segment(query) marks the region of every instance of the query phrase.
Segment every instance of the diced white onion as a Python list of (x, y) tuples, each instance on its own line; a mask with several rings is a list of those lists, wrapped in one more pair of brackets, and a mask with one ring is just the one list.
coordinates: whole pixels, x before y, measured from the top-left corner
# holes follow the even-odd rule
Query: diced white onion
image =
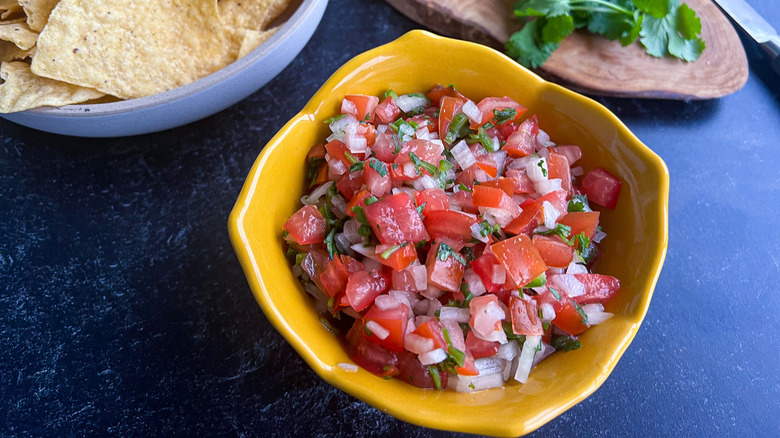
[(395, 290), (391, 290), (387, 293), (391, 296), (395, 298), (403, 305), (405, 305), (411, 309), (415, 303), (419, 300), (414, 292), (406, 291)]
[(503, 175), (507, 158), (507, 153), (504, 151), (498, 151), (493, 154), (493, 156), (496, 162), (497, 176)]
[(341, 113), (344, 114), (354, 114), (358, 112), (356, 104), (350, 100), (346, 98), (345, 97), (342, 101), (341, 108)]
[(422, 127), (416, 130), (415, 135), (417, 139), (429, 140), (430, 138), (430, 134), (428, 129), (427, 126)]
[(504, 284), (506, 281), (506, 270), (503, 265), (499, 264), (495, 264), (493, 267), (492, 282), (495, 284)]
[(450, 149), (454, 159), (463, 170), (467, 169), (476, 163), (476, 159), (471, 151), (465, 141), (462, 140)]
[(505, 167), (509, 170), (524, 170), (530, 162), (535, 160), (538, 158), (533, 155), (523, 157), (514, 159)]
[(396, 308), (401, 305), (400, 301), (394, 297), (389, 295), (380, 295), (375, 298), (374, 303), (379, 310), (387, 310)]
[(542, 314), (541, 318), (543, 322), (549, 322), (555, 319), (556, 314), (553, 305), (550, 303), (545, 302), (540, 305), (540, 309)]
[(442, 320), (453, 320), (460, 323), (468, 323), (470, 319), (470, 312), (468, 308), (451, 307), (447, 306), (443, 306), (440, 310), (439, 319)]
[(459, 375), (450, 377), (448, 388), (453, 388), (456, 392), (463, 393), (470, 393), (500, 387), (504, 384), (504, 380), (501, 374), (492, 374), (485, 376), (480, 375), (474, 376), (461, 376)]
[(578, 263), (574, 260), (572, 260), (566, 269), (566, 274), (570, 274), (570, 275), (582, 273), (588, 273), (588, 269), (587, 268), (584, 264)]
[(383, 124), (381, 124), (376, 127), (376, 131), (377, 135), (381, 134), (387, 131), (388, 128), (389, 130), (389, 125)]
[(544, 226), (550, 229), (555, 228), (557, 220), (561, 214), (550, 202), (545, 200), (542, 205), (543, 209), (544, 222)]
[[(370, 260), (379, 262), (379, 258), (375, 255), (375, 246), (365, 246), (361, 243), (359, 243), (351, 246), (350, 248), (357, 253), (367, 258), (363, 260), (364, 265)], [(368, 266), (366, 266), (366, 270), (368, 270)]]
[(443, 294), (443, 290), (439, 289), (434, 286), (429, 284), (425, 291), (421, 291), (421, 295), (434, 301), (438, 301), (435, 299), (439, 297)]
[(378, 323), (372, 320), (368, 320), (365, 326), (367, 330), (368, 330), (378, 338), (382, 340), (386, 339), (389, 335), (390, 331)]
[(571, 168), (571, 172), (573, 176), (578, 177), (583, 175), (584, 174), (584, 170), (582, 167), (578, 166), (579, 167), (575, 167)]
[(479, 275), (474, 272), (472, 268), (467, 268), (464, 273), (464, 278), (473, 296), (480, 296), (486, 293), (486, 289)]
[(516, 209), (517, 214), (513, 216), (513, 213), (508, 210), (498, 208), (484, 207), (479, 207), (479, 210), (490, 224), (490, 219), (487, 219), (487, 215), (493, 216), (494, 222), (490, 225), (494, 225), (496, 223), (500, 224), (501, 228), (506, 227), (515, 217), (519, 216), (520, 212), (519, 208)]
[(560, 178), (556, 178), (554, 179), (550, 179), (537, 182), (534, 183), (534, 190), (541, 195), (545, 195), (551, 192), (555, 191), (562, 190), (562, 182)]
[(404, 336), (404, 347), (411, 352), (419, 355), (426, 353), (434, 349), (434, 343), (432, 339), (424, 337), (411, 333)]
[(400, 110), (405, 113), (417, 108), (427, 106), (429, 101), (426, 97), (407, 95), (402, 95), (395, 99), (394, 99)]
[(329, 171), (336, 175), (342, 175), (346, 173), (348, 169), (342, 161), (338, 159), (332, 159), (328, 161)]
[[(434, 298), (429, 298), (428, 301), (428, 308), (427, 315), (431, 316), (435, 316), (436, 314), (442, 306), (438, 299)], [(423, 292), (422, 295), (425, 296), (425, 292)], [(429, 286), (429, 290), (431, 289)]]
[(365, 137), (356, 134), (352, 135), (349, 133), (346, 134), (345, 141), (346, 145), (350, 152), (354, 154), (361, 153), (365, 153), (367, 146), (367, 141)]
[(350, 248), (352, 244), (344, 233), (341, 233), (337, 233), (334, 237), (334, 241), (337, 249), (342, 253), (350, 253)]
[(563, 274), (553, 276), (551, 280), (554, 286), (557, 286), (557, 288), (568, 296), (573, 298), (579, 296), (584, 295), (586, 291), (585, 285), (573, 275)]
[(540, 156), (546, 159), (547, 158), (549, 157), (550, 151), (547, 147), (540, 147), (542, 148), (538, 148), (537, 153)]
[(548, 171), (547, 163), (545, 159), (540, 157), (536, 157), (527, 162), (526, 167), (526, 175), (530, 178), (532, 182), (536, 182), (543, 181), (547, 179)]
[(508, 342), (501, 345), (495, 357), (501, 359), (508, 361), (512, 361), (520, 352), (519, 346), (517, 342)]
[(325, 195), (328, 189), (333, 185), (333, 181), (328, 182), (323, 184), (318, 187), (307, 196), (307, 194), (301, 198), (301, 202), (306, 205), (313, 205), (317, 203), (323, 195)]
[(358, 366), (354, 364), (350, 363), (341, 362), (337, 364), (337, 366), (345, 371), (350, 372), (357, 372), (358, 370)]
[(360, 225), (356, 219), (350, 219), (344, 223), (344, 234), (350, 242), (351, 244), (355, 244), (363, 242), (363, 237), (357, 231)]
[(588, 325), (596, 325), (601, 323), (615, 315), (608, 312), (604, 312), (604, 306), (599, 303), (594, 303), (592, 304), (587, 304), (582, 306), (582, 311), (586, 314), (588, 321)]
[(422, 365), (430, 365), (439, 363), (447, 359), (448, 355), (444, 350), (440, 348), (435, 349), (419, 355), (418, 357)]
[(551, 142), (549, 134), (544, 131), (540, 128), (536, 138), (537, 144), (542, 147), (546, 147), (555, 146), (555, 143)]
[(599, 230), (598, 230), (595, 234), (592, 240), (593, 242), (600, 243), (607, 235), (603, 231)]
[(399, 128), (399, 130), (398, 134), (402, 142), (405, 142), (411, 140), (415, 133), (415, 132), (414, 128), (410, 125), (406, 124), (402, 124)]
[(337, 194), (331, 197), (331, 203), (333, 207), (332, 212), (340, 219), (341, 219), (347, 216), (346, 211), (346, 202), (344, 198), (339, 194)]
[(541, 336), (526, 336), (525, 342), (523, 344), (522, 350), (518, 359), (517, 369), (514, 376), (514, 379), (522, 383), (526, 383), (528, 376), (533, 365), (534, 357), (537, 353), (536, 349), (540, 347), (541, 340)]
[(423, 265), (418, 265), (410, 267), (414, 280), (416, 290), (419, 291), (427, 290), (427, 268)]
[(416, 190), (420, 191), (425, 189), (440, 188), (439, 183), (427, 174), (423, 174), (420, 178), (412, 181), (412, 184)]
[(358, 121), (352, 114), (348, 114), (331, 123), (329, 127), (331, 131), (338, 139), (343, 140), (346, 133), (346, 130), (348, 125), (357, 123)]
[(403, 174), (408, 177), (415, 177), (417, 174), (415, 166), (412, 162), (407, 162), (402, 165)]
[(467, 100), (467, 102), (462, 105), (461, 109), (464, 114), (468, 117), (471, 123), (481, 125), (482, 123), (482, 114), (475, 103), (471, 100)]
[(534, 360), (532, 364), (532, 369), (539, 363), (551, 354), (555, 352), (555, 348), (548, 344), (542, 341), (542, 347), (541, 351), (534, 356)]
[(479, 374), (484, 376), (494, 374), (499, 374), (503, 371), (504, 365), (504, 360), (498, 358), (494, 356), (493, 357), (489, 357), (477, 359), (473, 362), (475, 366), (479, 372)]
[(481, 223), (476, 222), (470, 226), (470, 229), (472, 233), (472, 237), (484, 243), (487, 243), (489, 239), (486, 235), (482, 235), (482, 228), (480, 224)]

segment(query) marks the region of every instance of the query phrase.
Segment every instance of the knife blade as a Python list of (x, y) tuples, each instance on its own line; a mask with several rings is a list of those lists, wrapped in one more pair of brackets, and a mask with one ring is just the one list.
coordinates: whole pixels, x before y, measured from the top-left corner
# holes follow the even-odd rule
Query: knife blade
[(772, 67), (779, 76), (780, 74), (780, 38), (776, 30), (762, 17), (744, 0), (714, 0), (750, 37), (760, 45), (765, 52), (769, 55)]

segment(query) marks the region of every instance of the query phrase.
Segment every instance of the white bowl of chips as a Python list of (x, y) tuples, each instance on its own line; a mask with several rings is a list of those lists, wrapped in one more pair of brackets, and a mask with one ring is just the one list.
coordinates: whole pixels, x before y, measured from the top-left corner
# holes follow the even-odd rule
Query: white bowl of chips
[(263, 86), (288, 65), (308, 41), (322, 18), (327, 0), (121, 0), (25, 0), (23, 9), (15, 0), (0, 0), (0, 116), (25, 126), (54, 133), (87, 137), (114, 137), (150, 133), (186, 124), (211, 115), (243, 99)]

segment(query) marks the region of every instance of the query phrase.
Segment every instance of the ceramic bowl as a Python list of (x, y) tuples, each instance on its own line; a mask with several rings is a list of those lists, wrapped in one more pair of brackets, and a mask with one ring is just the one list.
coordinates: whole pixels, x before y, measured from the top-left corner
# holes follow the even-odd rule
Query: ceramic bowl
[(277, 32), (267, 41), (246, 56), (210, 75), (184, 86), (158, 94), (141, 98), (109, 103), (38, 108), (16, 113), (0, 115), (6, 119), (31, 128), (54, 133), (84, 137), (115, 137), (149, 133), (184, 125), (216, 113), (242, 100), (262, 87), (284, 69), (302, 49), (311, 37), (320, 22), (327, 4), (327, 0), (301, 0), (292, 2), (297, 8)]
[[(264, 148), (251, 170), (229, 219), (229, 234), (250, 286), (265, 315), (315, 372), (329, 383), (391, 415), (408, 422), (432, 428), (489, 435), (514, 436), (533, 431), (593, 393), (605, 381), (633, 339), (647, 311), (667, 249), (668, 170), (662, 160), (635, 137), (617, 117), (595, 101), (545, 81), (498, 52), (480, 45), (441, 37), (422, 31), (412, 31), (392, 42), (355, 57), (333, 74), (306, 106), (281, 129)], [(602, 211), (601, 224), (607, 233), (597, 271), (621, 278), (622, 290), (605, 307), (616, 316), (582, 335), (582, 349), (553, 355), (534, 368), (526, 384), (508, 383), (505, 387), (470, 394), (419, 389), (396, 379), (384, 380), (365, 371), (348, 372), (336, 365), (350, 360), (341, 344), (321, 323), (311, 301), (293, 276), (282, 249), (282, 225), (299, 207), (304, 188), (306, 152), (310, 147), (330, 134), (324, 120), (338, 113), (343, 95), (355, 93), (379, 95), (390, 87), (399, 94), (426, 90), (436, 83), (453, 84), (465, 95), (476, 100), (489, 96), (510, 96), (538, 115), (541, 127), (560, 144), (580, 144), (585, 157), (578, 164), (588, 170), (601, 165), (623, 181), (622, 192), (616, 209)]]

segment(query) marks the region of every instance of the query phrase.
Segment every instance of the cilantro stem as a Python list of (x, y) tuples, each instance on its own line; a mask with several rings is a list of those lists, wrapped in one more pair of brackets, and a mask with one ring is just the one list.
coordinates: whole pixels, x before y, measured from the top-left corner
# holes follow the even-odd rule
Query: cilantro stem
[[(632, 15), (634, 13), (613, 3), (603, 0), (571, 0), (568, 2), (572, 5), (588, 3), (594, 3), (624, 14), (628, 15)], [(576, 7), (572, 6), (571, 10), (587, 11), (608, 12), (610, 11), (600, 10), (599, 9), (585, 6), (583, 7)]]

